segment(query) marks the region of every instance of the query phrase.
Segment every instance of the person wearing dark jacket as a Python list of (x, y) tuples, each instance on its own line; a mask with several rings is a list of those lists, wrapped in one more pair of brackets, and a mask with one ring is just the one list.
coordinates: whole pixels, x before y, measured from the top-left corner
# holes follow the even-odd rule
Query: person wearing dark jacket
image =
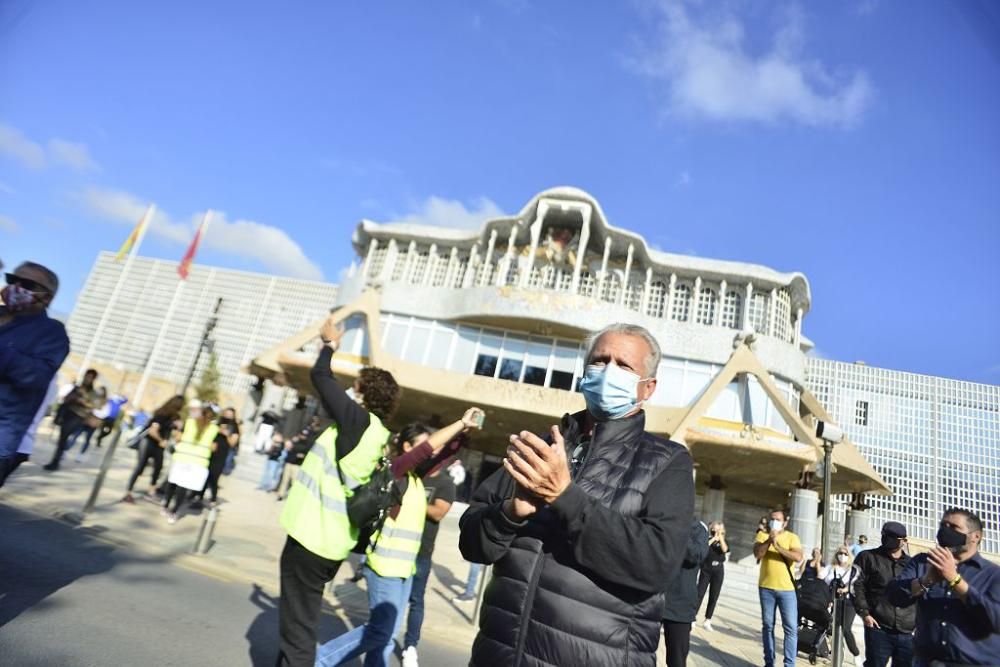
[(892, 603), (887, 594), (888, 586), (908, 567), (911, 558), (902, 550), (907, 538), (906, 529), (901, 523), (890, 521), (883, 524), (881, 546), (875, 549), (860, 552), (855, 562), (859, 572), (854, 585), (854, 603), (857, 614), (864, 622), (865, 654), (865, 667), (885, 667), (891, 657), (893, 667), (909, 667), (913, 661), (912, 635), (915, 625), (916, 611), (914, 607), (898, 608)]
[(698, 573), (709, 549), (708, 543), (709, 535), (707, 528), (700, 520), (694, 520), (691, 525), (687, 546), (681, 566), (681, 570), (666, 589), (662, 617), (662, 623), (666, 647), (666, 667), (685, 667), (690, 645), (690, 634), (692, 625), (695, 620), (700, 600), (698, 592)]
[(69, 352), (69, 341), (63, 324), (47, 316), (47, 309), (59, 288), (56, 274), (40, 265), (26, 261), (6, 276), (6, 285), (0, 293), (4, 305), (0, 307), (0, 418), (0, 487), (9, 472), (17, 466), (17, 451), (39, 408), (54, 376)]
[(471, 666), (525, 665), (654, 666), (659, 637), (664, 585), (676, 576), (684, 556), (693, 510), (692, 458), (684, 446), (647, 433), (641, 404), (655, 392), (660, 353), (658, 342), (645, 328), (615, 323), (588, 340), (587, 367), (580, 387), (588, 409), (565, 417), (551, 429), (551, 445), (527, 430), (511, 436), (504, 466), (481, 484), (460, 522), (460, 549), (466, 560), (493, 565), (493, 577), (487, 586), (470, 662)]

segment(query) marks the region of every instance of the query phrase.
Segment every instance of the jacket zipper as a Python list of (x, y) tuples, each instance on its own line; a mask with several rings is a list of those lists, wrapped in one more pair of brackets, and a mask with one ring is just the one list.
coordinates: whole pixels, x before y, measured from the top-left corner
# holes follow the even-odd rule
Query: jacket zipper
[(533, 604), (545, 556), (543, 552), (540, 551), (534, 563), (525, 602), (525, 607), (523, 612), (517, 640), (514, 667), (519, 667), (522, 661), (523, 654), (528, 626), (530, 622), (533, 609)]

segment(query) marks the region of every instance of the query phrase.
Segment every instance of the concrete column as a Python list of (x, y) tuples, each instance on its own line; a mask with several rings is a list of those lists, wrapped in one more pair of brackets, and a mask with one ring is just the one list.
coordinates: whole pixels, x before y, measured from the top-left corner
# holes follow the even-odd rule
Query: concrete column
[(463, 288), (467, 288), (473, 286), (477, 264), (479, 248), (478, 243), (472, 247), (468, 263), (462, 284)]
[(707, 524), (713, 521), (723, 521), (725, 504), (725, 489), (708, 488), (704, 494), (703, 499), (701, 518)]
[(698, 323), (698, 311), (700, 300), (700, 295), (702, 284), (702, 280), (699, 275), (695, 280), (691, 303), (691, 311), (689, 317), (689, 321)]
[(750, 304), (753, 294), (753, 286), (752, 282), (748, 282), (743, 306), (742, 321), (744, 330), (750, 330), (754, 329), (749, 317), (750, 308)]
[(606, 236), (601, 268), (598, 285), (597, 293), (599, 298), (602, 298), (604, 294), (604, 289), (607, 279), (607, 269), (612, 242), (611, 236)]
[(395, 239), (390, 239), (381, 275), (382, 280), (386, 282), (391, 278), (394, 268), (396, 262), (399, 261), (399, 254), (398, 245)]
[(445, 287), (450, 287), (453, 285), (454, 277), (458, 262), (458, 248), (453, 246), (450, 251), (448, 268), (446, 272), (445, 283)]
[(617, 301), (620, 304), (625, 304), (626, 293), (629, 286), (631, 270), (633, 262), (634, 252), (634, 244), (630, 243), (627, 250), (626, 261), (623, 280), (620, 292)]
[(437, 243), (432, 243), (429, 248), (424, 275), (422, 281), (422, 285), (427, 286), (432, 283), (432, 277), (436, 269), (437, 257)]
[(411, 282), (411, 275), (416, 253), (416, 240), (411, 240), (408, 246), (404, 269), (402, 276), (402, 282), (407, 283)]
[(512, 226), (508, 240), (505, 255), (498, 267), (498, 274), (496, 280), (496, 285), (501, 286), (505, 284), (507, 275), (511, 264), (514, 260), (514, 251), (517, 233), (518, 229), (516, 224)]
[(777, 310), (776, 306), (777, 302), (777, 288), (772, 288), (770, 296), (769, 307), (769, 325), (767, 333), (772, 336), (776, 336), (777, 331), (776, 322), (776, 318)]
[(373, 238), (370, 241), (367, 253), (363, 264), (362, 275), (363, 280), (367, 280), (369, 276), (370, 265), (373, 257), (378, 247), (378, 243), (377, 239)]
[(797, 534), (802, 544), (804, 557), (808, 558), (813, 548), (820, 545), (820, 538), (818, 514), (819, 496), (818, 491), (796, 488), (792, 490), (790, 506), (788, 529)]
[(674, 296), (674, 291), (677, 280), (675, 273), (671, 273), (668, 286), (665, 305), (664, 319), (672, 319), (672, 307)]
[(588, 204), (582, 211), (583, 222), (581, 228), (580, 242), (577, 251), (577, 256), (574, 268), (570, 292), (577, 295), (579, 289), (580, 277), (588, 245), (590, 233), (590, 222), (592, 214), (592, 209)]
[[(495, 228), (491, 231), (488, 243), (485, 258), (483, 263), (484, 267), (491, 267), (497, 234), (497, 230)], [(484, 285), (488, 282), (486, 281), (488, 268), (484, 268), (481, 278), (477, 283), (480, 285)]]
[(641, 301), (640, 311), (645, 315), (648, 315), (649, 299), (653, 272), (652, 267), (648, 267), (646, 273), (645, 281)]
[(831, 502), (830, 523), (827, 544), (827, 552), (823, 555), (827, 563), (833, 563), (833, 556), (838, 548), (843, 542), (845, 534), (846, 516), (846, 506), (843, 501), (831, 498)]
[(530, 233), (530, 248), (527, 261), (522, 268), (522, 272), (520, 278), (520, 285), (523, 289), (528, 286), (535, 259), (537, 252), (543, 221), (548, 209), (548, 204), (539, 204), (536, 211), (536, 217), (529, 229)]
[(866, 510), (849, 509), (847, 512), (846, 529), (846, 534), (851, 536), (855, 542), (860, 535), (866, 535), (870, 545), (878, 546), (878, 540), (873, 538), (870, 512)]
[(798, 348), (801, 344), (801, 328), (803, 313), (803, 308), (798, 308), (796, 312), (796, 317), (794, 333), (794, 339), (793, 341), (796, 348)]
[(713, 326), (719, 326), (721, 323), (721, 314), (724, 307), (728, 285), (727, 280), (722, 280), (720, 284), (720, 288), (717, 305), (713, 321)]

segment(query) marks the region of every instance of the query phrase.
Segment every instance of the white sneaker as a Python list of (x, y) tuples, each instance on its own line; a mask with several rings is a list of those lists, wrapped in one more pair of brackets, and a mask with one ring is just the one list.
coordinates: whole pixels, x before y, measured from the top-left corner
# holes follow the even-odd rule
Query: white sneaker
[(710, 619), (706, 619), (703, 623), (702, 627), (707, 631), (712, 632), (714, 629), (712, 625), (712, 623)]
[(401, 663), (402, 667), (419, 667), (417, 650), (415, 646), (408, 646), (402, 653), (402, 661)]

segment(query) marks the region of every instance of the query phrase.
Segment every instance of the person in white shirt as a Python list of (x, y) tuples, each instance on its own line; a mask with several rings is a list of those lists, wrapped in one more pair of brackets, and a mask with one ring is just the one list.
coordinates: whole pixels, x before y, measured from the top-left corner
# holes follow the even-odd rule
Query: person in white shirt
[(856, 580), (860, 574), (860, 570), (854, 566), (850, 551), (847, 546), (840, 546), (835, 554), (832, 566), (828, 567), (824, 580), (833, 587), (835, 596), (844, 596), (844, 615), (842, 619), (842, 624), (844, 641), (849, 651), (856, 659), (859, 655), (860, 651), (853, 633), (852, 627), (856, 614), (850, 593)]
[(54, 377), (48, 387), (45, 395), (32, 421), (18, 446), (12, 465), (0, 472), (0, 487), (2, 487), (7, 479), (21, 463), (28, 460), (33, 450), (36, 434), (41, 421), (46, 415), (50, 406), (54, 403), (57, 397), (58, 389), (57, 381)]

